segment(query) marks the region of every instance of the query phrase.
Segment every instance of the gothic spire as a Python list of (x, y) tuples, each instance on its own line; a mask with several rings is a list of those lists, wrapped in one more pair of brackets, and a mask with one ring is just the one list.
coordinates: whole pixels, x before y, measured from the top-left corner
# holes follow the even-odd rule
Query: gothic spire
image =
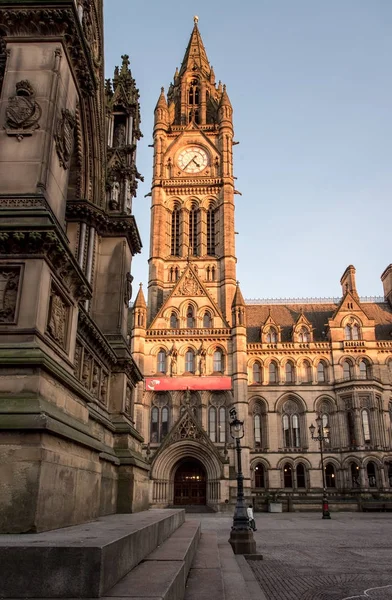
[(146, 303), (142, 287), (142, 286), (141, 282), (140, 285), (138, 293), (135, 300), (134, 307), (135, 308), (139, 308), (146, 309)]
[(194, 17), (194, 25), (190, 40), (186, 49), (183, 61), (180, 70), (180, 77), (188, 70), (199, 70), (209, 77), (211, 69), (200, 33), (198, 27), (198, 18)]

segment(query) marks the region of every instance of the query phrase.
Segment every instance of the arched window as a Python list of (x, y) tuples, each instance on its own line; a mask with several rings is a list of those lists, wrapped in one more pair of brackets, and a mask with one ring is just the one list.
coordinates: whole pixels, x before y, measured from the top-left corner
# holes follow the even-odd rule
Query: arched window
[(172, 312), (170, 316), (170, 328), (173, 329), (178, 329), (178, 318), (176, 313), (174, 312)]
[(193, 351), (194, 350), (188, 349), (185, 355), (185, 372), (192, 373), (194, 373), (195, 369), (195, 355)]
[[(325, 413), (324, 412), (321, 416), (322, 420), (322, 425), (323, 431), (322, 433), (324, 437), (326, 434), (326, 428), (329, 427), (329, 415)], [(330, 448), (330, 437), (326, 438), (326, 436), (323, 443), (325, 448)]]
[(310, 342), (310, 335), (309, 331), (306, 327), (302, 327), (299, 332), (298, 335), (298, 341), (304, 343)]
[(293, 488), (293, 475), (292, 468), (290, 464), (286, 463), (284, 466), (284, 487), (287, 488)]
[(169, 429), (169, 409), (167, 406), (163, 406), (160, 410), (158, 407), (154, 406), (151, 410), (151, 416), (150, 439), (151, 443), (157, 443), (162, 441), (168, 433)]
[(352, 378), (352, 367), (351, 362), (350, 362), (346, 360), (343, 363), (343, 379), (346, 380), (351, 380)]
[(362, 359), (359, 363), (359, 378), (362, 379), (366, 380), (367, 379), (371, 379), (371, 371), (369, 362), (365, 359)]
[(211, 328), (212, 326), (212, 319), (211, 315), (209, 311), (207, 311), (204, 313), (203, 320), (203, 327), (206, 328)]
[(178, 206), (175, 206), (172, 213), (171, 224), (171, 256), (180, 256), (180, 211)]
[(194, 205), (191, 209), (189, 213), (189, 244), (190, 254), (194, 256), (198, 256), (198, 230), (199, 212), (198, 207)]
[(189, 93), (188, 97), (189, 105), (198, 105), (199, 103), (199, 90), (198, 83), (197, 79), (193, 79), (190, 84)]
[(296, 467), (296, 472), (297, 488), (306, 488), (306, 475), (305, 468), (303, 464), (298, 464), (297, 469)]
[(255, 361), (252, 366), (252, 382), (255, 384), (260, 384), (261, 382), (261, 366), (259, 362)]
[(210, 407), (209, 410), (208, 417), (209, 417), (208, 421), (209, 425), (209, 435), (212, 442), (216, 442), (217, 440), (217, 419), (216, 408), (214, 407)]
[(271, 362), (269, 365), (269, 383), (271, 384), (276, 383), (278, 382), (277, 371), (277, 366), (275, 362)]
[(263, 464), (259, 463), (255, 466), (254, 475), (254, 479), (255, 487), (258, 488), (265, 488), (265, 469)]
[(219, 437), (219, 442), (224, 443), (226, 440), (226, 411), (225, 407), (221, 407), (220, 406), (218, 415), (219, 417), (218, 427)]
[(282, 419), (283, 434), (284, 448), (298, 448), (301, 446), (300, 431), (299, 416), (296, 414), (283, 414)]
[(151, 420), (150, 437), (151, 443), (157, 443), (159, 440), (159, 410), (157, 407), (153, 407), (151, 411)]
[(352, 486), (354, 488), (358, 488), (360, 487), (360, 483), (359, 466), (354, 463), (351, 463), (350, 469)]
[(317, 381), (318, 383), (322, 383), (326, 381), (326, 364), (322, 361), (321, 360), (318, 364), (317, 369)]
[(376, 488), (377, 486), (376, 471), (376, 466), (374, 462), (369, 462), (367, 465), (367, 474), (368, 484), (370, 488)]
[(163, 407), (161, 413), (161, 422), (160, 441), (164, 441), (163, 440), (168, 433), (169, 425), (169, 411), (168, 407)]
[(288, 361), (285, 366), (285, 382), (288, 383), (294, 383), (295, 379), (294, 374), (294, 365), (289, 361)]
[(192, 328), (195, 326), (194, 309), (192, 305), (189, 305), (187, 311), (186, 318), (187, 328)]
[(359, 340), (360, 338), (360, 330), (358, 325), (356, 324), (355, 323), (352, 327), (351, 332), (352, 337), (350, 338), (353, 340)]
[(329, 488), (336, 488), (336, 480), (335, 469), (333, 465), (334, 464), (328, 463), (327, 464), (325, 468), (325, 475), (326, 487)]
[(358, 324), (352, 319), (350, 319), (350, 322), (345, 326), (344, 330), (345, 336), (345, 340), (359, 340), (360, 338), (360, 328)]
[(223, 372), (224, 370), (224, 366), (223, 353), (220, 349), (216, 349), (213, 355), (213, 371), (216, 372)]
[(311, 383), (312, 381), (312, 367), (309, 361), (305, 360), (303, 363), (303, 382), (306, 383)]
[(278, 338), (277, 337), (277, 333), (275, 329), (271, 327), (267, 332), (266, 337), (267, 344), (268, 343), (277, 343)]
[(351, 340), (351, 327), (348, 325), (346, 325), (345, 328), (345, 339), (347, 340)]
[(367, 409), (363, 409), (361, 414), (362, 422), (362, 426), (365, 444), (369, 444), (371, 441), (370, 429), (369, 418), (369, 413)]
[(355, 435), (354, 416), (352, 412), (350, 410), (347, 414), (347, 423), (348, 427), (349, 445), (352, 446), (356, 446), (357, 444), (356, 438)]
[(166, 373), (166, 354), (165, 350), (161, 349), (158, 353), (157, 358), (157, 372), (160, 373)]
[(259, 448), (262, 447), (262, 426), (261, 415), (259, 414), (255, 414), (254, 417), (254, 434), (255, 448)]
[(211, 256), (215, 256), (215, 213), (214, 208), (210, 207), (207, 213), (207, 255)]

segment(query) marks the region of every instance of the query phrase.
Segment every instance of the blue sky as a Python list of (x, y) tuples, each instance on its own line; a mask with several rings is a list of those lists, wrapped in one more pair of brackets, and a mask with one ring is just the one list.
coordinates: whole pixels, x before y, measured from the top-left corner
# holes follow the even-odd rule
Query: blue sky
[(123, 53), (130, 54), (132, 72), (140, 89), (143, 137), (138, 148), (138, 168), (145, 178), (133, 206), (143, 243), (143, 252), (133, 259), (132, 270), (136, 282), (147, 284), (150, 216), (150, 198), (143, 198), (150, 190), (152, 171), (152, 134), (153, 112), (162, 85), (167, 89), (176, 68), (180, 66), (192, 29), (194, 13), (199, 16), (199, 28), (216, 77), (225, 83), (233, 106), (236, 145), (234, 161), (237, 187), (243, 196), (236, 196), (236, 228), (237, 274), (245, 298), (309, 297), (340, 296), (340, 276), (350, 263), (357, 268), (357, 285), (360, 295), (382, 295), (381, 273), (392, 260), (390, 235), (392, 186), (392, 0), (203, 0), (197, 2), (105, 0), (105, 49), (106, 75), (110, 78)]

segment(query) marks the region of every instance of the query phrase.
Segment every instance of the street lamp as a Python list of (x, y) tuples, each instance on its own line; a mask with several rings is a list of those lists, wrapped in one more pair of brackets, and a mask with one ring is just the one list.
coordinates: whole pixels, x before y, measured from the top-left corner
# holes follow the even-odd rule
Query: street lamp
[(324, 465), (323, 449), (323, 445), (325, 441), (329, 439), (330, 431), (328, 424), (323, 428), (323, 420), (321, 416), (316, 417), (316, 422), (317, 430), (318, 434), (314, 436), (316, 428), (312, 423), (309, 428), (312, 440), (319, 441), (320, 446), (321, 462), (322, 477), (323, 487), (322, 510), (322, 519), (329, 519), (332, 517), (330, 515), (326, 487)]
[(241, 440), (244, 436), (244, 423), (238, 419), (236, 409), (232, 408), (229, 412), (230, 416), (230, 433), (235, 442), (237, 458), (237, 497), (233, 520), (233, 524), (231, 530), (229, 542), (231, 544), (234, 554), (255, 554), (256, 550), (256, 543), (253, 537), (253, 532), (250, 526), (244, 497), (243, 484), (243, 478), (241, 459)]

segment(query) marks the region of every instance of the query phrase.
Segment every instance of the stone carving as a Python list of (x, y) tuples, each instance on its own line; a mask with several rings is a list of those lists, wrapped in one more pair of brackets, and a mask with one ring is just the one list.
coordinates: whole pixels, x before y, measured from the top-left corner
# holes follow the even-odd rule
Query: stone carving
[(122, 147), (126, 145), (126, 129), (125, 124), (121, 123), (116, 126), (113, 137), (113, 147)]
[(84, 358), (82, 370), (82, 382), (85, 387), (88, 388), (90, 387), (89, 382), (90, 377), (91, 361), (91, 357), (86, 351), (84, 354)]
[(191, 274), (185, 276), (183, 281), (180, 286), (178, 291), (181, 295), (192, 296), (197, 296), (203, 294), (199, 284), (193, 275)]
[(100, 394), (100, 399), (102, 403), (106, 404), (107, 398), (108, 379), (108, 375), (107, 374), (103, 372), (102, 375), (101, 385)]
[(176, 375), (177, 373), (177, 363), (178, 351), (174, 342), (173, 345), (170, 351), (171, 363), (171, 375)]
[(295, 401), (291, 400), (289, 400), (285, 402), (283, 409), (284, 412), (288, 414), (294, 414), (298, 412), (298, 406)]
[(132, 297), (132, 283), (134, 278), (130, 273), (126, 273), (126, 277), (124, 289), (124, 302), (127, 306), (128, 305)]
[(188, 413), (186, 413), (182, 421), (179, 425), (178, 429), (173, 434), (172, 438), (172, 442), (173, 442), (185, 439), (193, 439), (195, 440), (204, 441), (204, 437), (195, 423)]
[(60, 164), (65, 170), (69, 168), (73, 144), (74, 136), (73, 132), (76, 125), (76, 120), (74, 115), (67, 109), (63, 109), (61, 115), (56, 124), (54, 136), (56, 146), (56, 150), (60, 161)]
[(5, 129), (8, 136), (16, 136), (19, 142), (26, 136), (32, 135), (34, 131), (40, 127), (38, 122), (42, 114), (41, 108), (35, 100), (35, 96), (34, 91), (29, 81), (24, 80), (16, 83), (16, 94), (9, 98), (8, 104), (6, 108), (6, 122)]
[(224, 394), (218, 393), (213, 393), (211, 396), (210, 401), (210, 405), (216, 408), (220, 407), (225, 406), (226, 402), (226, 398), (225, 398)]
[(113, 210), (118, 210), (119, 208), (120, 185), (118, 181), (114, 181), (111, 186), (110, 197), (110, 208)]
[(199, 371), (201, 376), (205, 375), (206, 369), (206, 356), (207, 352), (203, 341), (199, 349), (199, 357), (200, 355), (199, 364)]
[(125, 412), (129, 415), (131, 414), (132, 400), (132, 392), (130, 387), (128, 385), (126, 389), (125, 406)]
[(80, 343), (76, 342), (74, 357), (74, 370), (75, 376), (79, 379), (80, 375), (80, 371), (82, 355), (83, 347)]
[(17, 298), (20, 276), (20, 267), (2, 267), (0, 271), (0, 323), (14, 323), (16, 315)]
[(94, 360), (93, 364), (92, 379), (92, 383), (91, 390), (94, 396), (97, 397), (98, 395), (98, 389), (99, 381), (100, 369), (96, 362)]
[(66, 343), (67, 326), (68, 316), (68, 306), (54, 288), (52, 290), (48, 321), (48, 331), (52, 338), (65, 349)]

